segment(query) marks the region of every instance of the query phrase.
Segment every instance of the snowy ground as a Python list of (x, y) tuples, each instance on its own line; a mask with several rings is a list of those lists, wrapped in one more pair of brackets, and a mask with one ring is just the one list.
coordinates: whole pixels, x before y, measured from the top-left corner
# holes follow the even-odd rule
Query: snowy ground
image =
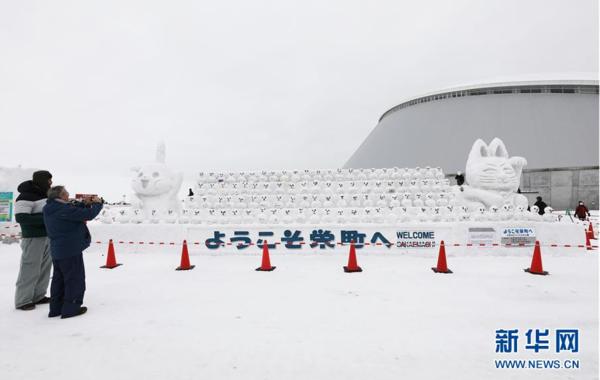
[[(138, 253), (126, 252), (127, 247), (117, 246), (117, 259), (125, 265), (111, 271), (97, 268), (104, 263), (105, 246), (94, 246), (85, 253), (88, 289), (85, 302), (90, 309), (86, 316), (65, 320), (47, 318), (47, 305), (28, 312), (13, 310), (13, 294), (20, 253), (18, 245), (0, 244), (0, 359), (0, 379), (28, 379), (396, 379), (596, 379), (598, 371), (598, 253), (577, 249), (559, 252), (544, 251), (544, 267), (551, 276), (532, 276), (522, 271), (531, 261), (531, 253), (517, 250), (507, 255), (496, 255), (489, 251), (467, 254), (449, 249), (449, 265), (455, 274), (438, 276), (431, 271), (436, 253), (360, 253), (358, 259), (365, 272), (347, 275), (341, 270), (346, 260), (346, 253), (273, 253), (271, 262), (278, 267), (274, 272), (254, 272), (260, 261), (259, 253), (209, 254), (190, 246), (193, 271), (174, 272), (180, 258), (176, 247), (137, 248)], [(510, 354), (495, 354), (495, 330), (518, 328), (522, 335), (528, 329), (579, 328), (580, 345), (578, 354), (543, 352)], [(495, 369), (494, 359), (580, 359), (580, 370), (530, 369)]]

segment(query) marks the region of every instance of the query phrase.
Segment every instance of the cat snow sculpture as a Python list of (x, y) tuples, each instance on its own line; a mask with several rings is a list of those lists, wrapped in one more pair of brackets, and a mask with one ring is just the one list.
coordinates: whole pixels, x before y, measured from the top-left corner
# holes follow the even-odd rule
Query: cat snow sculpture
[(165, 163), (165, 148), (164, 143), (160, 143), (157, 149), (156, 162), (132, 169), (136, 172), (132, 181), (132, 187), (135, 195), (132, 203), (134, 207), (143, 210), (146, 219), (153, 219), (152, 210), (155, 210), (154, 215), (154, 220), (159, 215), (167, 214), (169, 209), (179, 215), (181, 208), (181, 203), (177, 196), (180, 189), (183, 177), (181, 173), (176, 173), (169, 168)]
[(542, 217), (543, 216), (539, 215), (539, 207), (534, 205), (535, 206), (531, 206), (530, 211), (528, 212), (526, 217), (528, 221), (541, 221)]
[(552, 207), (548, 206), (544, 208), (544, 212), (545, 212), (542, 218), (545, 222), (554, 222), (557, 220), (557, 216), (554, 214), (553, 213), (554, 209)]
[(133, 209), (131, 213), (130, 220), (131, 223), (137, 224), (142, 223), (144, 218), (143, 215), (142, 211), (139, 209)]
[(519, 187), (522, 168), (528, 163), (524, 157), (510, 157), (503, 142), (495, 137), (488, 146), (480, 139), (474, 142), (466, 164), (466, 185), (454, 187), (456, 205), (463, 205), (473, 209), (483, 206), (489, 209), (493, 205), (500, 205), (507, 204), (514, 207), (521, 206), (527, 207), (528, 202), (526, 197), (516, 192)]
[(106, 209), (102, 210), (99, 218), (102, 223), (108, 224), (112, 224), (114, 220), (110, 211), (107, 207)]

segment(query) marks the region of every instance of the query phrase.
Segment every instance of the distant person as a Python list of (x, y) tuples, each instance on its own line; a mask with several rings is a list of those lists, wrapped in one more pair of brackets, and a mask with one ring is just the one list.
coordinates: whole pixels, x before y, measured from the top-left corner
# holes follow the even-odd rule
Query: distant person
[(22, 237), (21, 244), (22, 253), (19, 272), (16, 284), (15, 299), (15, 307), (20, 310), (34, 310), (36, 305), (49, 303), (50, 299), (46, 296), (52, 264), (49, 242), (43, 218), (42, 210), (46, 203), (47, 192), (52, 183), (52, 174), (47, 171), (37, 171), (33, 173), (32, 180), (25, 181), (18, 186), (19, 194), (15, 202), (15, 219), (20, 225)]
[(456, 181), (458, 186), (462, 186), (463, 185), (465, 181), (465, 177), (463, 173), (462, 175), (462, 172), (458, 171), (456, 177), (455, 175), (455, 179)]
[(188, 197), (190, 197), (194, 196), (194, 193), (191, 188), (189, 188)]
[(544, 202), (543, 201), (541, 196), (536, 197), (536, 199), (537, 201), (533, 204), (539, 208), (539, 215), (544, 215), (545, 211), (544, 211), (547, 206), (548, 205)]
[(587, 219), (590, 215), (588, 208), (585, 206), (583, 201), (579, 201), (578, 206), (576, 207), (574, 215), (579, 219), (583, 221)]
[(85, 272), (82, 252), (91, 244), (91, 236), (85, 222), (95, 218), (100, 212), (102, 208), (102, 199), (96, 196), (81, 202), (70, 202), (68, 193), (64, 186), (54, 186), (48, 192), (48, 201), (43, 210), (44, 218), (50, 240), (50, 248), (54, 269), (52, 278), (49, 317), (69, 318), (83, 314), (88, 310), (82, 305), (85, 291)]

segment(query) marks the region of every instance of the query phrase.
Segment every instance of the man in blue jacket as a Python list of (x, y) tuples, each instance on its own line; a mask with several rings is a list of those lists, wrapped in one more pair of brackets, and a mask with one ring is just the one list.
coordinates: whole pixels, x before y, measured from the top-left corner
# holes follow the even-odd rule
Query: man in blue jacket
[(84, 314), (88, 309), (82, 306), (85, 290), (85, 272), (82, 252), (91, 244), (91, 236), (85, 222), (94, 219), (100, 212), (102, 208), (102, 200), (97, 197), (83, 203), (74, 203), (69, 201), (69, 194), (63, 186), (54, 186), (48, 192), (48, 201), (43, 210), (44, 220), (50, 243), (50, 250), (54, 269), (50, 289), (51, 295), (49, 317), (55, 317), (61, 315), (61, 318), (67, 318)]

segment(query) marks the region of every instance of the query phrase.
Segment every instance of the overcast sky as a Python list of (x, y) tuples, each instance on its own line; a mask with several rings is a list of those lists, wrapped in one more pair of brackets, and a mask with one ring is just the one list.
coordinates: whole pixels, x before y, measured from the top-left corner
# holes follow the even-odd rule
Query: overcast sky
[(554, 1), (545, 0), (333, 1), (246, 1), (124, 1), (26, 1), (0, 0), (0, 165), (50, 169), (57, 180), (75, 191), (114, 195), (128, 192), (129, 167), (153, 160), (157, 141), (167, 142), (167, 162), (185, 173), (189, 182), (197, 171), (297, 168), (340, 168), (375, 126), (381, 113), (404, 99), (446, 87), (530, 76), (598, 76), (598, 0)]

